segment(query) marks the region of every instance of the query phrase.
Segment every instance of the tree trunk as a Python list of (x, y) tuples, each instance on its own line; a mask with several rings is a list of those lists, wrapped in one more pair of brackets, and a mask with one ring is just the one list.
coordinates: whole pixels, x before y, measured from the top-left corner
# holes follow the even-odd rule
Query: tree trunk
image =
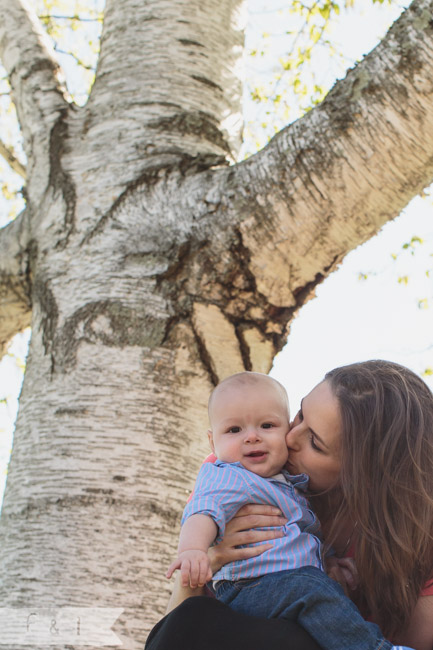
[(20, 0), (0, 0), (5, 18), (0, 27), (3, 60), (9, 72), (29, 160), (27, 211), (0, 233), (0, 275), (4, 288), (0, 337), (3, 343), (32, 316), (32, 337), (1, 521), (1, 604), (13, 607), (122, 607), (124, 611), (114, 628), (128, 650), (142, 647), (146, 632), (163, 612), (169, 588), (162, 575), (175, 552), (181, 510), (206, 450), (206, 402), (212, 386), (226, 375), (246, 368), (267, 372), (286, 339), (292, 316), (348, 251), (371, 236), (433, 178), (432, 3), (416, 2), (377, 49), (334, 88), (323, 104), (277, 136), (263, 151), (242, 164), (232, 165), (239, 145), (243, 6), (241, 0), (169, 0), (108, 2), (96, 81), (87, 106), (81, 109), (69, 104), (53, 58)]

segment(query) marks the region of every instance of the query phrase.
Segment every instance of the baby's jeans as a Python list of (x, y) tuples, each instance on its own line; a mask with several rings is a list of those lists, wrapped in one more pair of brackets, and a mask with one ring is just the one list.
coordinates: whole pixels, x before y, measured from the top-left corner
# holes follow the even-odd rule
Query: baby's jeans
[(358, 609), (345, 595), (341, 586), (316, 567), (308, 566), (297, 569), (268, 574), (260, 577), (233, 582), (224, 580), (217, 582), (214, 587), (217, 598), (235, 610), (251, 616), (266, 618), (284, 618), (301, 624), (324, 650), (391, 650), (392, 644), (384, 638), (378, 626), (363, 619)]

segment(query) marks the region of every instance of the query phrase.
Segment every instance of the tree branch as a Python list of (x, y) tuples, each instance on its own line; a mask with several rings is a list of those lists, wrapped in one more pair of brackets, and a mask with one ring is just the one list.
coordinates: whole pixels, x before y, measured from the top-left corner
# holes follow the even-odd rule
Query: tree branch
[(84, 17), (80, 15), (75, 15), (69, 16), (57, 14), (42, 14), (37, 17), (42, 21), (59, 20), (73, 21), (80, 22), (100, 22), (102, 18), (96, 17), (92, 18), (88, 17)]
[(365, 241), (378, 231), (384, 223), (398, 215), (402, 208), (433, 180), (433, 1), (416, 0), (394, 25), (379, 46), (337, 83), (322, 104), (274, 137), (267, 147), (245, 162), (232, 169), (230, 188), (233, 192), (236, 213), (241, 215), (240, 230), (244, 245), (249, 251), (249, 267), (256, 279), (258, 289), (276, 306), (294, 308), (305, 301), (308, 291), (332, 270), (348, 251)]
[[(66, 98), (67, 94), (61, 79), (60, 68), (54, 57), (50, 43), (33, 11), (24, 0), (0, 0), (0, 57), (9, 76), (13, 97), (24, 138), (24, 147), (28, 160), (32, 162), (32, 168), (27, 169), (30, 183), (33, 170), (46, 166), (49, 148), (48, 144), (50, 131), (60, 114), (68, 105)], [(41, 176), (39, 171), (33, 181), (37, 188), (41, 186)]]
[(11, 337), (30, 325), (31, 317), (30, 281), (29, 263), (30, 231), (28, 221), (28, 215), (25, 210), (12, 222), (0, 230), (0, 359), (4, 353)]
[[(207, 155), (234, 160), (239, 147), (242, 124), (241, 109), (242, 86), (240, 61), (242, 56), (244, 12), (245, 0), (202, 0), (199, 13), (189, 0), (174, 0), (150, 3), (138, 3), (133, 0), (108, 0), (106, 4), (96, 80), (89, 99), (89, 108), (98, 114), (101, 128), (110, 121), (116, 120), (119, 130), (130, 137), (141, 160), (144, 154), (164, 155), (164, 164), (169, 164), (168, 155), (177, 162), (184, 152), (190, 156)], [(131, 154), (124, 157), (129, 161)]]
[(11, 168), (11, 169), (17, 173), (25, 179), (26, 177), (26, 169), (24, 165), (17, 159), (13, 151), (6, 146), (0, 138), (0, 155), (4, 158)]

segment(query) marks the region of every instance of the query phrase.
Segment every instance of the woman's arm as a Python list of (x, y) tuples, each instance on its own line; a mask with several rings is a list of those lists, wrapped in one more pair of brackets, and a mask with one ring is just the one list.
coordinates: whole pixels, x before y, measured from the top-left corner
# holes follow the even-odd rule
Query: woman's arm
[(188, 598), (195, 596), (201, 596), (205, 595), (206, 591), (205, 587), (198, 587), (193, 589), (189, 586), (182, 586), (181, 581), (180, 573), (176, 573), (175, 580), (173, 590), (167, 605), (166, 614), (167, 614), (174, 609), (184, 601)]
[(433, 650), (433, 595), (429, 596), (421, 596), (418, 601), (416, 606), (409, 626), (405, 633), (398, 638), (398, 642), (418, 650)]

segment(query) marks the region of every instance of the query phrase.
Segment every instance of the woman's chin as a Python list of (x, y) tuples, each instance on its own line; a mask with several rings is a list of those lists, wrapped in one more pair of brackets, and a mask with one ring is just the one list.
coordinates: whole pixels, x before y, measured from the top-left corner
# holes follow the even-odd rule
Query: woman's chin
[(284, 468), (287, 471), (292, 475), (296, 475), (300, 473), (293, 464), (288, 461), (287, 462)]

